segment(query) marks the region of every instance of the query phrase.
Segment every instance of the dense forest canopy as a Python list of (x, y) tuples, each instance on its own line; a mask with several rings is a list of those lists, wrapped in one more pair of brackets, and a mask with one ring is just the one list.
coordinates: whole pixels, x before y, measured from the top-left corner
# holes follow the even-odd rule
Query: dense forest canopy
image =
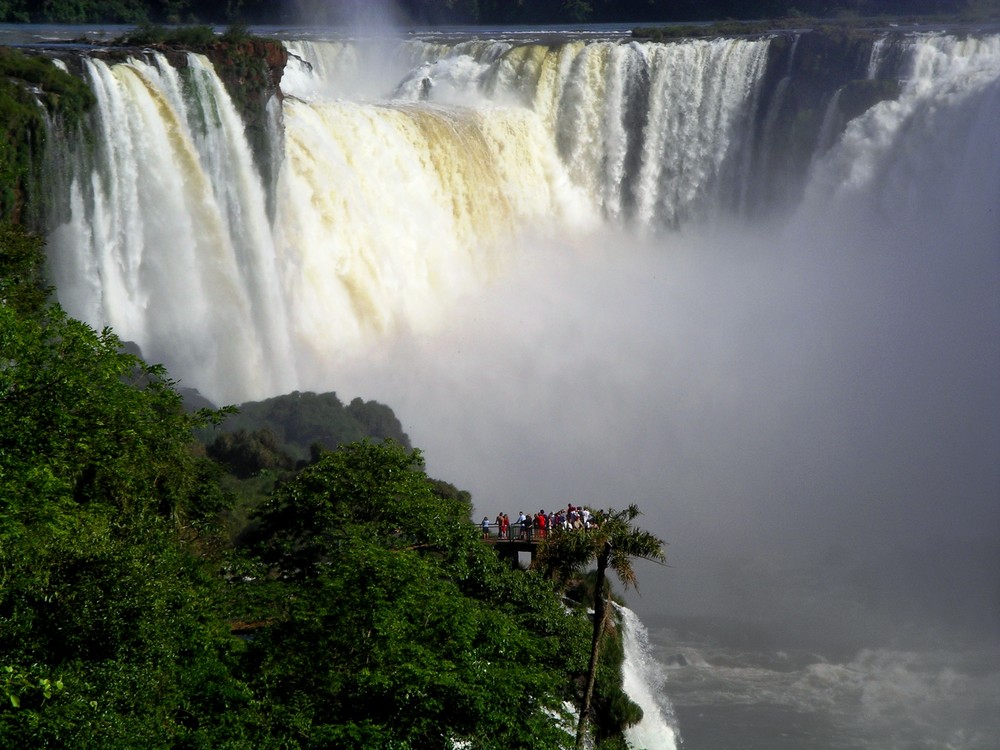
[(470, 23), (675, 22), (732, 19), (746, 20), (804, 15), (819, 17), (903, 15), (960, 15), (971, 18), (984, 17), (1000, 11), (999, 0), (758, 0), (752, 3), (745, 0), (396, 0), (392, 2), (368, 3), (361, 0), (289, 0), (277, 3), (264, 0), (43, 0), (0, 0), (0, 22), (66, 23), (234, 23), (333, 24), (348, 23), (376, 12), (387, 14), (397, 23)]
[(328, 449), (369, 437), (393, 440), (407, 448), (411, 447), (409, 439), (390, 407), (379, 403), (356, 398), (346, 405), (333, 393), (296, 392), (260, 401), (241, 404), (238, 414), (229, 415), (219, 429), (228, 434), (246, 431), (270, 430), (282, 446), (283, 450), (295, 459), (305, 459), (316, 445)]

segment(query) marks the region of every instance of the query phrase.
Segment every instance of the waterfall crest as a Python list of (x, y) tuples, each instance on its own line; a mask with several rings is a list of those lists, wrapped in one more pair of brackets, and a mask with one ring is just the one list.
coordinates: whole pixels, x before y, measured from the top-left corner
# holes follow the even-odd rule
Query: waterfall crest
[(71, 168), (50, 233), (51, 265), (60, 300), (71, 313), (138, 343), (148, 358), (166, 363), (173, 375), (221, 403), (258, 398), (299, 388), (303, 372), (334, 374), (341, 359), (399, 329), (432, 330), (457, 303), (532, 249), (524, 237), (570, 237), (606, 223), (650, 233), (696, 228), (720, 219), (749, 221), (799, 188), (817, 206), (848, 188), (884, 179), (904, 180), (909, 123), (961, 109), (968, 127), (985, 127), (983, 101), (996, 98), (998, 37), (926, 36), (875, 40), (830, 83), (809, 78), (809, 44), (778, 38), (651, 43), (598, 41), (515, 45), (505, 41), (358, 43), (287, 42), (290, 58), (276, 110), (279, 164), (271, 185), (263, 182), (233, 103), (208, 60), (193, 54), (179, 67), (157, 54), (113, 64), (87, 57), (83, 68), (99, 102), (90, 124), (94, 147), (66, 147)]

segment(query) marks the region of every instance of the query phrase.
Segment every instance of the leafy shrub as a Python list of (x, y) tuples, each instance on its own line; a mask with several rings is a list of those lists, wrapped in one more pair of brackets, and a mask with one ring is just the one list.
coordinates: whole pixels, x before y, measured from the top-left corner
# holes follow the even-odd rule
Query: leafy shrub
[(212, 44), (218, 39), (212, 27), (205, 25), (183, 26), (167, 26), (145, 23), (116, 40), (116, 44), (127, 46), (159, 46), (202, 47)]

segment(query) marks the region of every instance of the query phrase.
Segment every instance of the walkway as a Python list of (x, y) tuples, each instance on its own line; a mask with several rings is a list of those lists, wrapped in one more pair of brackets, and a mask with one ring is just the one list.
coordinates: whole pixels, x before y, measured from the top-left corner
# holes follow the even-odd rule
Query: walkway
[[(499, 534), (499, 525), (490, 523), (488, 538), (483, 538), (483, 542), (494, 547), (499, 555), (503, 558), (511, 560), (512, 564), (517, 565), (519, 553), (526, 552), (530, 554), (532, 561), (542, 537), (537, 529), (522, 530), (517, 524), (511, 524), (507, 537), (501, 538)], [(482, 534), (482, 524), (475, 524), (481, 536)]]

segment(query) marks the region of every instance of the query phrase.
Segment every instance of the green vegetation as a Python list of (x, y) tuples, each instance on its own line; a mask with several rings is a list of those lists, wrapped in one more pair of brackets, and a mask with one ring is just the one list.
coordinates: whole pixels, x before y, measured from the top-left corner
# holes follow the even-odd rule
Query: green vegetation
[(232, 649), (226, 627), (205, 608), (219, 586), (180, 540), (209, 528), (224, 499), (205, 482), (204, 460), (192, 451), (191, 428), (208, 420), (209, 413), (185, 414), (165, 372), (124, 353), (111, 331), (96, 332), (42, 301), (44, 290), (32, 262), (41, 258), (41, 240), (5, 227), (0, 236), (0, 263), (6, 272), (0, 318), (0, 566), (0, 664), (7, 700), (0, 709), (0, 738), (4, 746), (125, 747), (141, 742), (165, 748), (181, 736), (198, 734), (211, 743), (215, 729), (204, 724), (195, 734), (183, 726), (183, 707), (196, 705), (224, 686), (217, 673)]
[(594, 610), (590, 658), (576, 733), (576, 749), (581, 750), (586, 745), (595, 686), (597, 682), (601, 648), (610, 625), (610, 591), (606, 584), (606, 573), (609, 569), (614, 572), (624, 587), (637, 586), (637, 578), (632, 563), (632, 559), (645, 559), (660, 562), (664, 561), (663, 541), (633, 524), (640, 513), (636, 505), (631, 505), (622, 510), (611, 509), (594, 513), (595, 527), (585, 530), (554, 529), (546, 539), (536, 561), (537, 566), (544, 569), (565, 586), (573, 581), (580, 570), (596, 562), (596, 570), (591, 597)]
[[(165, 371), (125, 352), (112, 331), (95, 331), (49, 303), (41, 269), (43, 242), (23, 229), (0, 225), (0, 610), (0, 745), (7, 747), (138, 748), (428, 748), (466, 742), (474, 748), (566, 748), (572, 744), (573, 717), (567, 709), (585, 694), (592, 624), (583, 603), (568, 610), (552, 580), (537, 571), (514, 570), (478, 539), (468, 494), (425, 475), (421, 454), (387, 435), (404, 436), (387, 406), (356, 400), (344, 407), (334, 395), (298, 394), (249, 406), (247, 415), (231, 416), (231, 410), (187, 412)], [(594, 705), (601, 750), (625, 747), (619, 730), (642, 715), (621, 690), (621, 644), (612, 637), (597, 670)], [(239, 476), (250, 478), (269, 472), (275, 479), (254, 511)], [(207, 450), (195, 437), (228, 418), (246, 426), (218, 434)], [(294, 463), (283, 447), (309, 442), (309, 457)], [(330, 451), (319, 442), (351, 439), (360, 428), (368, 436)], [(226, 528), (235, 512), (250, 520), (235, 536)]]
[(29, 235), (22, 226), (0, 223), (0, 304), (18, 314), (31, 315), (38, 313), (44, 308), (51, 290), (46, 284), (43, 275), (44, 257), (41, 244), (36, 237)]
[[(172, 0), (65, 0), (0, 0), (0, 20), (5, 22), (24, 23), (61, 23), (74, 24), (97, 23), (141, 23), (150, 19), (150, 14), (159, 10), (169, 14), (172, 7), (179, 7), (187, 2)], [(180, 20), (179, 16), (173, 16), (176, 20)]]
[[(304, 466), (317, 459), (323, 451), (368, 438), (379, 440), (390, 439), (409, 449), (409, 440), (397, 418), (389, 407), (374, 401), (366, 402), (357, 397), (345, 406), (334, 393), (319, 394), (296, 392), (259, 402), (246, 403), (214, 427), (197, 431), (197, 436), (206, 446), (208, 455), (226, 471), (221, 481), (225, 490), (240, 497), (243, 501), (225, 516), (223, 526), (233, 540), (252, 529), (251, 514), (271, 493), (279, 483), (288, 479)], [(445, 483), (438, 482), (439, 487), (451, 487)], [(458, 494), (451, 492), (451, 497), (460, 498)]]
[[(61, 119), (70, 127), (93, 103), (93, 96), (84, 83), (61, 70), (50, 60), (23, 54), (7, 48), (0, 48), (0, 172), (0, 220), (27, 221), (34, 219), (42, 209), (43, 199), (38, 183), (46, 142), (45, 115)], [(27, 215), (29, 205), (35, 215)]]
[[(328, 453), (275, 493), (260, 513), (259, 539), (251, 547), (268, 566), (258, 585), (272, 587), (276, 624), (254, 639), (251, 649), (286, 709), (278, 728), (308, 726), (330, 747), (446, 747), (450, 738), (471, 742), (473, 747), (563, 747), (567, 733), (553, 717), (563, 715), (562, 701), (573, 696), (565, 673), (582, 670), (582, 621), (566, 616), (548, 584), (537, 575), (511, 570), (480, 542), (470, 521), (470, 506), (436, 495), (421, 468), (420, 454), (388, 441), (356, 443)], [(305, 715), (295, 707), (304, 704), (311, 706)]]
[(356, 397), (346, 407), (334, 393), (295, 392), (287, 395), (241, 405), (239, 413), (230, 416), (217, 428), (228, 433), (270, 430), (277, 441), (277, 448), (297, 461), (304, 461), (314, 453), (314, 446), (329, 449), (369, 437), (393, 440), (409, 448), (409, 441), (399, 421), (389, 407), (374, 401), (366, 402)]

